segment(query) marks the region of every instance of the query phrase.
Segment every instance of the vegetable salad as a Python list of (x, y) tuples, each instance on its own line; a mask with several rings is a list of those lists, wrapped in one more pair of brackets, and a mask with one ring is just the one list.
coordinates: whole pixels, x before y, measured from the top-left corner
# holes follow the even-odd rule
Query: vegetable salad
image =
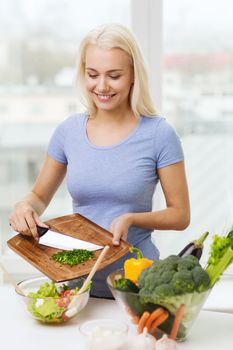
[[(80, 288), (77, 287), (73, 289), (69, 288), (66, 284), (62, 284), (58, 289), (54, 282), (44, 282), (36, 292), (32, 292), (28, 293), (28, 309), (31, 314), (37, 319), (43, 322), (50, 323), (61, 323), (69, 319), (65, 313), (71, 301), (73, 296), (77, 294)], [(81, 299), (82, 295), (79, 296)]]

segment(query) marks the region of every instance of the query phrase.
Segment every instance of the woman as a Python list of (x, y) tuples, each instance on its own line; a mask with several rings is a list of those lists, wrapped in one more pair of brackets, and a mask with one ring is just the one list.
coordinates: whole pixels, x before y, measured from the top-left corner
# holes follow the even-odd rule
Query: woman
[[(159, 258), (159, 250), (151, 243), (151, 233), (154, 229), (165, 230), (183, 230), (188, 226), (190, 218), (188, 192), (184, 167), (184, 159), (180, 141), (172, 127), (161, 117), (157, 116), (149, 91), (147, 75), (143, 58), (137, 43), (130, 31), (121, 25), (111, 24), (98, 27), (91, 31), (81, 43), (78, 67), (78, 82), (82, 92), (82, 97), (87, 109), (86, 113), (72, 115), (58, 126), (50, 141), (45, 162), (32, 190), (24, 199), (17, 203), (9, 219), (10, 223), (15, 230), (25, 235), (31, 235), (37, 240), (36, 225), (44, 226), (39, 217), (45, 210), (63, 179), (67, 175), (67, 184), (73, 203), (73, 212), (81, 214), (112, 232), (114, 245), (118, 245), (121, 237), (140, 249), (145, 256), (152, 259)], [(122, 266), (123, 261), (129, 256), (125, 256), (117, 262), (97, 273), (92, 283), (92, 295), (108, 298), (111, 294), (106, 285), (106, 277), (109, 272)], [(152, 211), (152, 198), (158, 181), (160, 181), (166, 200), (166, 208), (159, 211)]]

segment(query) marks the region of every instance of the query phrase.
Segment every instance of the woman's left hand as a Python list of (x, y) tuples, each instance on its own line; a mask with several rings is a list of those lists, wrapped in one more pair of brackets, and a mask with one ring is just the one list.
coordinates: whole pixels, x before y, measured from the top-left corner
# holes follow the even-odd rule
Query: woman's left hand
[(130, 218), (130, 214), (124, 214), (114, 219), (111, 224), (109, 230), (113, 235), (113, 237), (112, 241), (113, 245), (118, 245), (121, 243), (119, 243), (121, 238), (125, 240), (127, 239), (128, 232), (129, 228), (131, 225)]

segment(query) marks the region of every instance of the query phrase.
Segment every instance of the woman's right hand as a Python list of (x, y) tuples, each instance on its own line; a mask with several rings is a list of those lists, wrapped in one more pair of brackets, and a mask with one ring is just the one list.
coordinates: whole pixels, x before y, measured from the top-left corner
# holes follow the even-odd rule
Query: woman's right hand
[(9, 222), (12, 227), (15, 231), (27, 236), (32, 236), (34, 239), (39, 240), (39, 238), (36, 226), (49, 227), (41, 221), (38, 215), (32, 206), (26, 201), (21, 201), (17, 203), (16, 204), (13, 211), (10, 215), (9, 218)]
[(31, 191), (21, 201), (17, 202), (12, 213), (10, 214), (9, 218), (9, 222), (12, 227), (15, 231), (19, 232), (27, 236), (33, 236), (33, 238), (38, 240), (39, 238), (36, 226), (39, 226), (49, 228), (40, 220), (39, 215), (41, 215), (47, 207), (54, 194), (58, 188), (65, 176), (66, 172), (66, 165), (62, 163), (56, 161), (47, 154), (44, 164), (36, 181)]

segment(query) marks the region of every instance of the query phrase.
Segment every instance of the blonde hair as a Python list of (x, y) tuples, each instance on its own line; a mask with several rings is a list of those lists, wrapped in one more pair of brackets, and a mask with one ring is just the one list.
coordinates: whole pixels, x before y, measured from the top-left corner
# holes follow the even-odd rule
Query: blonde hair
[(149, 89), (148, 76), (145, 62), (142, 53), (136, 40), (131, 32), (124, 26), (117, 24), (105, 24), (97, 27), (90, 31), (80, 44), (79, 52), (77, 78), (78, 87), (80, 91), (82, 102), (92, 116), (96, 111), (96, 106), (90, 97), (85, 86), (85, 62), (86, 52), (88, 45), (97, 45), (104, 49), (120, 48), (131, 57), (134, 74), (134, 83), (132, 86), (130, 94), (130, 106), (133, 112), (137, 116), (141, 115), (148, 116), (155, 116), (157, 113), (153, 103)]

